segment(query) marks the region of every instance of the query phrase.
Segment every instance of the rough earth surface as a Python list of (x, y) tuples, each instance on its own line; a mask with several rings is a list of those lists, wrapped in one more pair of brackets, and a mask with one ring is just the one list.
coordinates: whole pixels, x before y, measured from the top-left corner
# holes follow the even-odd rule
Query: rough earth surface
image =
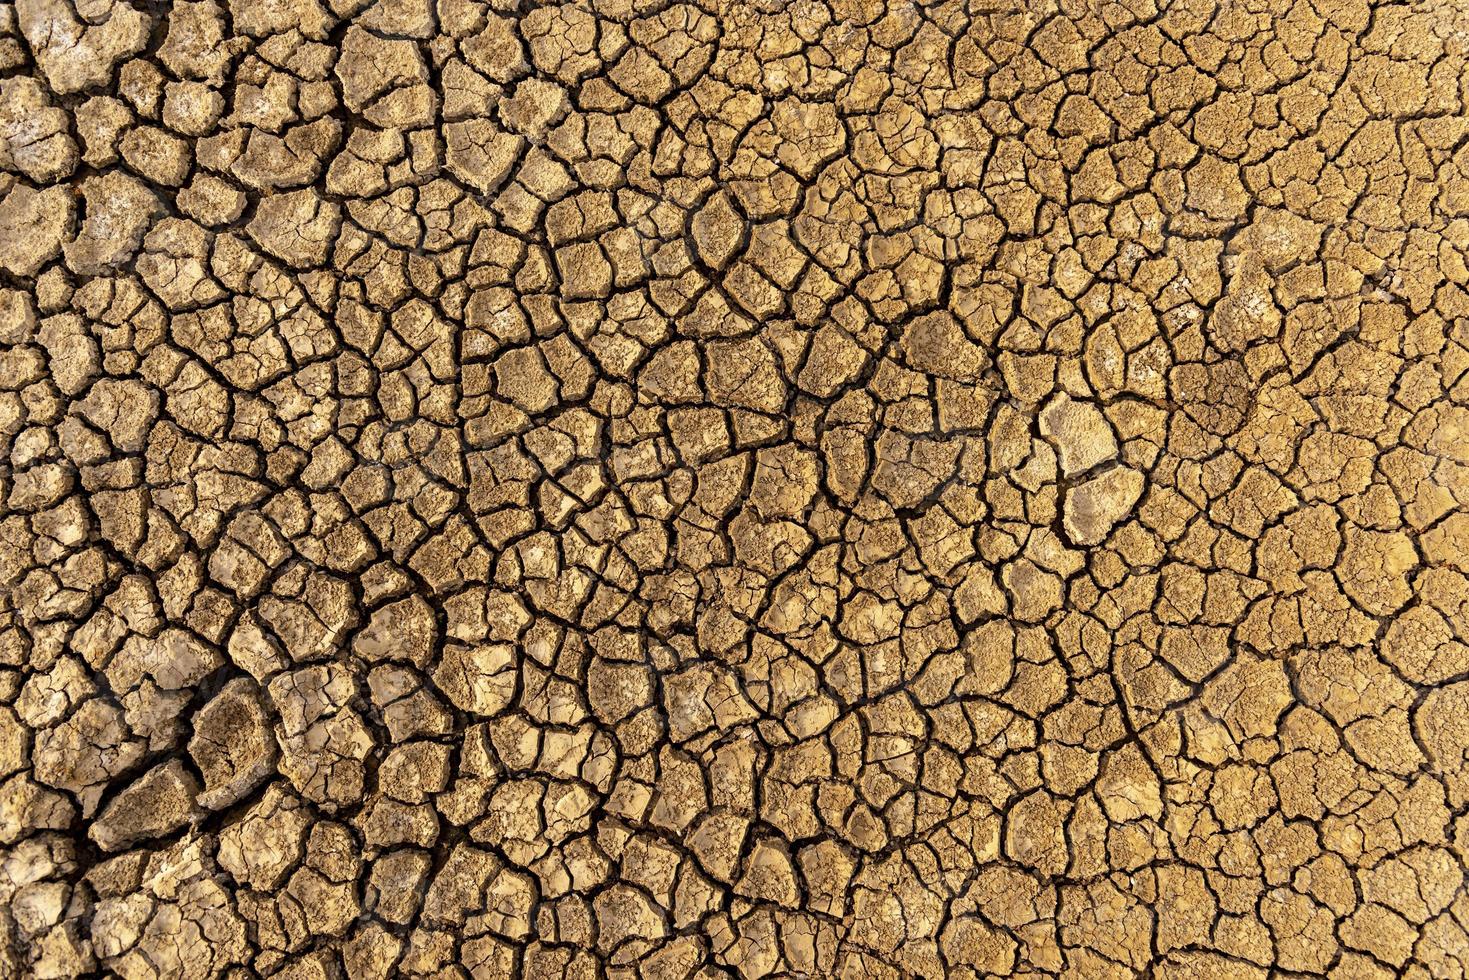
[(1356, 0), (9, 0), (0, 3), (0, 977), (178, 980), (947, 978), (1451, 980), (1469, 968), (1469, 3)]

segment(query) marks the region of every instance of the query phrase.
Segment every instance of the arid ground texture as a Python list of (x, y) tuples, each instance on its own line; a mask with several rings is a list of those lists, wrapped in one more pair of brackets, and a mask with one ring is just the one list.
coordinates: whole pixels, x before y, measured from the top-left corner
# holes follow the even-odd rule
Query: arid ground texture
[(158, 980), (758, 980), (1111, 980), (1454, 980), (1469, 968), (1469, 4), (1458, 0), (6, 0), (0, 4), (0, 978)]

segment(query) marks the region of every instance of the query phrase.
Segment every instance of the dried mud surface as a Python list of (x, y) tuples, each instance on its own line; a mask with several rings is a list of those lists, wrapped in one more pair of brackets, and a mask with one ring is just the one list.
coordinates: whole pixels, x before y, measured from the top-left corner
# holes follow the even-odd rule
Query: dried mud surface
[(0, 4), (0, 975), (45, 978), (763, 978), (1462, 978), (1469, 953), (1469, 6), (1457, 0), (951, 0), (575, 0), (16, 0)]

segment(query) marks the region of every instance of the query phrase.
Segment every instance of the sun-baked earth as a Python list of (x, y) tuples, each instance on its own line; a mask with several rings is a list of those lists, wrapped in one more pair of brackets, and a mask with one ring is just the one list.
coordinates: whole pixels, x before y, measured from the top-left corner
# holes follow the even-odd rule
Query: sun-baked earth
[(1281, 0), (762, 0), (17, 0), (0, 4), (0, 977), (178, 980), (948, 978), (1450, 980), (1469, 967), (1469, 3)]

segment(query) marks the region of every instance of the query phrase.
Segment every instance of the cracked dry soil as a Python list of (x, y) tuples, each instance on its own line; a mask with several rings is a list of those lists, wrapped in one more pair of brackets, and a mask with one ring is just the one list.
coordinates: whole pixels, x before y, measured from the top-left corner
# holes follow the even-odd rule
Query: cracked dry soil
[(1464, 978), (1469, 964), (1469, 5), (1461, 0), (573, 0), (16, 0), (0, 3), (0, 977), (148, 980), (1011, 978), (1198, 980)]

